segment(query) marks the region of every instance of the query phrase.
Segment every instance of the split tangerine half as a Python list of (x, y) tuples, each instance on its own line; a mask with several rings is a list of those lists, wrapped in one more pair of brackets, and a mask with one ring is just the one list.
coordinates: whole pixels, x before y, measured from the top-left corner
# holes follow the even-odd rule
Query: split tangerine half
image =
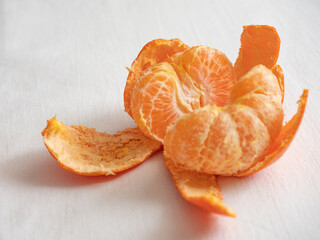
[(110, 175), (129, 169), (141, 163), (145, 160), (153, 153), (161, 148), (161, 143), (148, 138), (137, 128), (127, 129), (116, 134), (112, 135), (105, 133), (96, 132), (95, 129), (90, 129), (84, 126), (72, 126), (70, 127), (59, 121), (55, 117), (47, 121), (47, 126), (42, 132), (44, 142), (51, 155), (56, 159), (61, 167), (66, 170), (77, 174), (89, 176)]
[(140, 52), (139, 54), (132, 64), (131, 68), (129, 69), (129, 73), (126, 84), (124, 92), (124, 102), (125, 110), (131, 117), (132, 115), (130, 106), (131, 104), (131, 97), (132, 91), (136, 83), (140, 78), (143, 72), (147, 69), (156, 64), (164, 61), (171, 56), (177, 53), (182, 52), (189, 48), (188, 46), (178, 39), (164, 40), (166, 39), (156, 39), (146, 44)]

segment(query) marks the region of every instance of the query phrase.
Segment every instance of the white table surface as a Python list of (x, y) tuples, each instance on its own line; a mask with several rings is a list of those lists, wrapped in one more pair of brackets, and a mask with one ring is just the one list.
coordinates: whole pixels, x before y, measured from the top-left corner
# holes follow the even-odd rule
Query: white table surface
[[(320, 239), (320, 106), (320, 4), (319, 0), (309, 1), (254, 1), (182, 1), (169, 0), (163, 1), (78, 1), (37, 1), (1, 0), (0, 5), (0, 223), (0, 239), (234, 239)], [(281, 50), (278, 62), (284, 70), (286, 92), (284, 106), (287, 120), (295, 113), (298, 99), (304, 87), (310, 89), (309, 97), (304, 119), (290, 148), (277, 163), (253, 176), (241, 179), (221, 177), (220, 182), (226, 204), (237, 212), (237, 219), (219, 216), (202, 211), (183, 200), (175, 188), (164, 166), (162, 153), (158, 152), (139, 167), (115, 177), (83, 177), (61, 170), (45, 148), (40, 133), (46, 125), (46, 120), (57, 114), (57, 118), (67, 124), (81, 124), (111, 133), (136, 125), (124, 111), (123, 92), (127, 75), (125, 67), (130, 65), (144, 44), (156, 38), (179, 38), (189, 45), (209, 45), (224, 52), (234, 62), (238, 54), (242, 25), (265, 24), (275, 26), (281, 38)]]

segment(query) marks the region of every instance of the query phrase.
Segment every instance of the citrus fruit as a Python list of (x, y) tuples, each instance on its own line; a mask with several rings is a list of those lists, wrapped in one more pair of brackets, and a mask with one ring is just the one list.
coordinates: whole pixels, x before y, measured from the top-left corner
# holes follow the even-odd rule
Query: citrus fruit
[(45, 145), (52, 156), (57, 160), (59, 165), (66, 170), (77, 174), (90, 176), (107, 175), (111, 175), (131, 168), (141, 163), (153, 153), (161, 148), (161, 144), (154, 140), (148, 138), (137, 128), (126, 129), (113, 135), (97, 132), (84, 126), (72, 126), (70, 127), (59, 121), (55, 117), (47, 121), (47, 125), (42, 134)]
[(157, 39), (146, 44), (132, 64), (129, 73), (124, 93), (125, 111), (137, 122), (138, 128), (124, 130), (114, 135), (97, 132), (84, 126), (68, 126), (52, 118), (42, 133), (46, 147), (62, 168), (78, 174), (92, 176), (113, 174), (133, 167), (141, 163), (164, 144), (164, 154), (165, 164), (171, 175), (175, 185), (183, 198), (202, 209), (230, 217), (235, 217), (235, 212), (224, 204), (216, 175), (243, 177), (248, 176), (268, 166), (280, 158), (292, 141), (302, 120), (308, 96), (308, 90), (304, 90), (299, 102), (298, 111), (288, 123), (283, 126), (284, 75), (280, 66), (276, 64), (279, 54), (280, 40), (275, 28), (264, 25), (244, 26), (239, 54), (234, 66), (222, 52), (207, 46), (189, 47), (178, 39), (165, 40)]

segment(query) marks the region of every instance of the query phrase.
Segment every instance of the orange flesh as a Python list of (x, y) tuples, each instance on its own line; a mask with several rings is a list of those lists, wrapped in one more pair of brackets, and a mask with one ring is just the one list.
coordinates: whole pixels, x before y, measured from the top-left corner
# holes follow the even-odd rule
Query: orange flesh
[(140, 79), (136, 84), (132, 92), (131, 105), (131, 109), (132, 115), (139, 128), (148, 136), (162, 142), (165, 136), (168, 126), (174, 123), (176, 119), (187, 113), (191, 112), (195, 109), (211, 104), (224, 105), (229, 97), (229, 92), (235, 81), (234, 71), (231, 63), (224, 54), (212, 48), (205, 46), (197, 46), (189, 49), (182, 53), (174, 55), (165, 62), (155, 65), (144, 72)]
[(276, 63), (279, 55), (280, 45), (280, 39), (275, 28), (270, 26), (262, 25), (251, 25), (249, 26), (244, 26), (243, 32), (241, 36), (241, 47), (239, 51), (239, 55), (235, 63), (235, 71), (238, 79), (240, 78), (256, 65), (261, 64), (271, 69)]
[(200, 46), (198, 47), (194, 47), (184, 52), (182, 56), (183, 60), (183, 66), (189, 75), (193, 80), (195, 85), (199, 86), (202, 91), (202, 95), (200, 100), (201, 104), (201, 107), (208, 105), (216, 104), (218, 106), (224, 106), (229, 97), (229, 92), (235, 81), (234, 71), (232, 65), (226, 56), (221, 52), (212, 48), (204, 46)]
[(213, 175), (200, 174), (195, 172), (189, 171), (184, 170), (173, 165), (171, 160), (165, 158), (165, 163), (168, 170), (170, 172), (175, 185), (183, 198), (193, 204), (207, 211), (213, 212), (219, 214), (231, 217), (235, 217), (236, 216), (235, 212), (231, 209), (224, 205), (222, 195), (216, 177)]
[(58, 162), (61, 167), (68, 171), (82, 175), (92, 176), (107, 175), (111, 175), (131, 168), (141, 163), (153, 153), (161, 148), (161, 143), (148, 138), (137, 128), (131, 129), (127, 129), (114, 135), (96, 132), (94, 129), (90, 129), (84, 126), (74, 126), (70, 127), (58, 121), (55, 117), (47, 121), (47, 126), (42, 132), (45, 145), (51, 154)]
[(236, 175), (237, 176), (242, 177), (251, 175), (259, 171), (273, 163), (279, 159), (284, 153), (287, 149), (291, 143), (294, 137), (297, 132), (303, 117), (307, 101), (308, 94), (308, 90), (305, 89), (300, 99), (298, 108), (297, 112), (288, 123), (283, 126), (279, 135), (276, 139), (273, 144), (270, 148), (268, 153), (263, 160), (258, 163), (247, 170), (241, 173)]

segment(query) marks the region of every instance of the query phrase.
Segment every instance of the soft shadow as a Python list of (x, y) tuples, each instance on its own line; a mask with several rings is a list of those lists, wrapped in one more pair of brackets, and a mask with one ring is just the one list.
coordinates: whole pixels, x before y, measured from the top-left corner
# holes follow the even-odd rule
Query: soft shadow
[[(148, 167), (141, 166), (143, 173), (141, 176), (145, 179), (143, 185), (131, 190), (135, 193), (134, 195), (131, 191), (118, 193), (123, 197), (123, 201), (137, 202), (146, 202), (150, 204), (158, 206), (161, 210), (160, 218), (156, 225), (150, 229), (146, 229), (140, 239), (197, 239), (207, 235), (213, 236), (215, 231), (217, 220), (222, 217), (202, 210), (185, 201), (180, 195), (174, 186), (170, 175), (165, 168), (161, 150), (153, 155), (154, 156), (149, 159), (150, 163), (156, 165), (155, 171), (146, 171)], [(7, 181), (29, 186), (40, 187), (65, 188), (72, 188), (108, 182), (120, 177), (128, 171), (122, 173), (115, 176), (87, 177), (70, 173), (60, 168), (55, 160), (45, 151), (31, 152), (12, 159), (5, 165), (1, 166), (2, 177)], [(112, 202), (113, 194), (106, 197)], [(119, 201), (119, 196), (114, 196), (115, 201)], [(105, 204), (104, 200), (101, 204)]]
[(166, 204), (163, 210), (163, 214), (161, 220), (154, 229), (152, 229), (144, 235), (141, 239), (189, 239), (191, 240), (204, 238), (209, 235), (213, 237), (215, 232), (219, 218), (222, 217), (209, 212), (203, 210), (187, 202), (179, 195), (177, 198), (182, 198), (177, 202), (180, 204)]
[[(103, 182), (111, 181), (119, 177), (132, 169), (119, 173), (113, 176), (99, 176), (93, 177), (76, 175), (76, 174), (68, 172), (60, 168), (57, 162), (46, 150), (44, 144), (41, 150), (24, 154), (10, 159), (8, 163), (1, 166), (0, 171), (3, 171), (3, 177), (8, 179), (8, 180), (30, 185), (39, 186), (67, 188), (68, 187), (75, 187), (92, 184), (97, 184)], [(75, 122), (64, 122), (68, 125), (84, 125), (90, 128), (95, 128), (100, 132), (106, 132), (110, 134), (113, 134), (126, 128), (136, 127), (134, 122), (126, 112), (115, 106), (112, 110), (105, 114), (100, 114), (92, 118), (88, 117), (79, 123)]]
[[(139, 172), (143, 172), (143, 181), (138, 178), (139, 186), (132, 190), (130, 189), (125, 192), (121, 192), (121, 201), (123, 202), (127, 201), (131, 204), (136, 201), (139, 205), (144, 204), (148, 206), (152, 206), (152, 209), (157, 212), (156, 217), (156, 223), (151, 227), (145, 229), (144, 234), (138, 237), (142, 240), (156, 239), (199, 239), (203, 236), (208, 236), (206, 235), (214, 236), (217, 221), (223, 217), (203, 210), (189, 203), (181, 197), (178, 191), (175, 187), (169, 173), (164, 166), (164, 162), (161, 151), (155, 155), (155, 156), (148, 160), (148, 166), (142, 166), (139, 170)], [(117, 204), (119, 197), (108, 195), (107, 197), (110, 204)], [(104, 200), (101, 204), (105, 204)]]
[[(216, 228), (218, 219), (223, 216), (218, 216), (214, 214), (203, 210), (191, 204), (182, 198), (171, 180), (171, 176), (163, 174), (163, 177), (170, 180), (170, 184), (168, 185), (170, 197), (168, 194), (150, 194), (148, 201), (158, 202), (163, 208), (161, 218), (160, 220), (154, 229), (150, 229), (140, 238), (145, 240), (152, 239), (199, 239), (207, 235), (213, 236)], [(150, 183), (150, 189), (155, 184), (149, 179), (146, 181)]]
[(114, 176), (102, 176), (92, 177), (76, 175), (76, 174), (68, 172), (59, 167), (57, 162), (48, 152), (44, 151), (38, 152), (31, 152), (15, 158), (11, 159), (5, 166), (1, 167), (4, 171), (2, 177), (7, 180), (17, 182), (23, 185), (31, 185), (41, 187), (54, 187), (59, 188), (78, 187), (92, 184), (96, 184), (113, 180), (121, 176), (123, 174), (118, 174)]

